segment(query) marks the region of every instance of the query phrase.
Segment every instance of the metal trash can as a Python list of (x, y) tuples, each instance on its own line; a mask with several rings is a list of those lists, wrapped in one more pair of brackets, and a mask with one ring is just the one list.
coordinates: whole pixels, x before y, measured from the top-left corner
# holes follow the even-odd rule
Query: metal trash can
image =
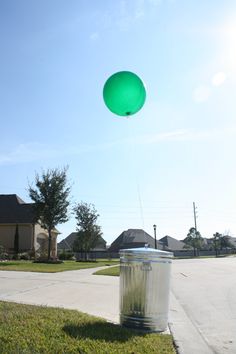
[(124, 326), (151, 332), (158, 332), (165, 331), (167, 327), (168, 321), (169, 296), (170, 286), (170, 272), (173, 255), (173, 253), (144, 247), (144, 248), (125, 249), (120, 251), (120, 323)]

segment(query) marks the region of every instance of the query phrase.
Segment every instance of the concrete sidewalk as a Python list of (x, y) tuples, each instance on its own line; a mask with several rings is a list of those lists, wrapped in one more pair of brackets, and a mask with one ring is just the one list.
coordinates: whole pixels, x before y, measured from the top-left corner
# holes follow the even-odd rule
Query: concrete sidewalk
[(38, 273), (7, 271), (0, 271), (0, 300), (16, 302), (28, 304), (58, 307), (63, 307), (69, 309), (75, 309), (95, 316), (102, 317), (107, 320), (115, 323), (119, 322), (119, 277), (99, 276), (92, 275), (97, 269), (88, 269), (71, 271), (56, 273)]
[(177, 353), (182, 354), (212, 354), (217, 352), (212, 351), (206, 342), (200, 334), (189, 318), (180, 304), (177, 300), (172, 291), (170, 294), (170, 300), (169, 323), (169, 328), (171, 333), (174, 338), (175, 343), (177, 351)]

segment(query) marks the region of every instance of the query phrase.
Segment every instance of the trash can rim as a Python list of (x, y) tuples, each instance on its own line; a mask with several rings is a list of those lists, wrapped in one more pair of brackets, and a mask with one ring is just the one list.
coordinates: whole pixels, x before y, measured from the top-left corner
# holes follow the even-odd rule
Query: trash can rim
[(165, 251), (157, 249), (150, 248), (144, 247), (139, 247), (141, 248), (136, 248), (122, 249), (118, 252), (121, 254), (141, 254), (147, 254), (162, 257), (173, 257), (173, 252)]

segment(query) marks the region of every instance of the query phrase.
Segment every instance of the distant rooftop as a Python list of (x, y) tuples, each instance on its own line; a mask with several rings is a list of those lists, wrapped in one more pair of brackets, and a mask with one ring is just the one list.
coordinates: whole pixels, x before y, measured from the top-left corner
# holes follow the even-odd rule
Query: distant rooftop
[[(73, 244), (77, 236), (77, 232), (72, 232), (71, 234), (57, 244), (57, 248), (62, 250), (67, 249), (72, 250), (73, 246)], [(97, 251), (106, 249), (106, 241), (100, 236), (97, 242), (96, 247), (92, 250), (97, 250)]]
[(158, 241), (160, 241), (164, 244), (165, 248), (166, 249), (174, 251), (182, 250), (186, 249), (186, 244), (182, 241), (180, 241), (172, 237), (167, 235), (168, 236), (165, 236)]
[[(127, 230), (122, 232), (118, 237), (111, 245), (109, 249), (109, 251), (113, 252), (117, 252), (119, 249), (133, 247), (133, 246), (137, 247), (141, 247), (145, 245), (145, 244), (149, 244), (153, 249), (155, 246), (155, 239), (143, 230), (141, 229), (129, 229)], [(162, 243), (157, 240), (157, 248), (162, 249)]]

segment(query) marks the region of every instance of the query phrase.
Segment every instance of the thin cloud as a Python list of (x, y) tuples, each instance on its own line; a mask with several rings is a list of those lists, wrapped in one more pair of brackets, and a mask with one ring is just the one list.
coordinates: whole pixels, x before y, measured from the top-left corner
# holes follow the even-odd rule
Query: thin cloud
[(178, 130), (176, 131), (163, 133), (146, 135), (134, 138), (134, 139), (125, 142), (130, 143), (134, 143), (138, 145), (143, 145), (154, 144), (164, 142), (178, 142), (189, 141), (204, 140), (217, 138), (226, 134), (228, 135), (233, 133), (234, 132), (230, 129), (224, 129), (226, 130), (214, 131), (202, 131)]
[(181, 133), (178, 132), (172, 132), (168, 133), (164, 133), (155, 135), (148, 135), (107, 142), (100, 144), (83, 145), (78, 147), (70, 146), (61, 150), (57, 147), (51, 146), (46, 145), (35, 142), (30, 142), (22, 144), (15, 146), (12, 150), (5, 152), (0, 152), (0, 165), (9, 165), (23, 163), (30, 163), (36, 161), (47, 160), (55, 158), (61, 158), (64, 156), (68, 156), (79, 155), (99, 151), (104, 151), (108, 150), (117, 146), (121, 146), (135, 144), (150, 144), (155, 143), (158, 141), (163, 141), (172, 139)]
[(186, 134), (186, 131), (184, 130), (176, 130), (178, 131), (166, 132), (162, 133), (145, 135), (134, 138), (135, 139), (128, 140), (129, 144), (130, 142), (135, 143), (140, 145), (153, 144), (154, 144), (158, 142), (171, 141), (175, 141), (182, 137)]
[[(92, 18), (95, 23), (99, 23), (103, 28), (107, 30), (115, 27), (116, 28), (121, 31), (126, 31), (143, 20), (145, 17), (152, 16), (160, 9), (163, 2), (172, 3), (176, 0), (122, 0), (120, 1), (116, 1), (114, 6), (112, 3), (112, 11), (108, 5), (106, 11), (96, 11), (91, 14)], [(90, 35), (90, 40), (93, 40), (93, 34), (92, 32)], [(113, 10), (115, 5), (115, 11)]]
[(24, 144), (20, 144), (17, 146), (12, 150), (8, 152), (2, 153), (0, 153), (0, 165), (16, 163), (33, 162), (31, 161), (46, 159), (56, 156), (58, 153), (56, 148), (54, 149), (50, 148), (50, 149), (45, 145), (37, 143), (30, 143), (32, 142)]
[(159, 143), (172, 142), (195, 141), (201, 140), (218, 139), (224, 137), (235, 136), (236, 130), (231, 127), (226, 127), (225, 129), (217, 130), (201, 131), (179, 130), (154, 134), (149, 134), (113, 141), (107, 142), (100, 144), (83, 145), (78, 147), (70, 146), (61, 150), (56, 146), (49, 146), (35, 142), (31, 142), (24, 144), (20, 144), (10, 151), (4, 153), (0, 153), (0, 165), (4, 165), (24, 163), (28, 163), (56, 158), (61, 158), (67, 156), (73, 156), (80, 155), (92, 152), (103, 151), (109, 150), (116, 147), (133, 145), (137, 146), (144, 145), (154, 145)]
[(138, 21), (142, 20), (146, 15), (151, 14), (157, 9), (159, 8), (162, 2), (162, 0), (138, 0), (132, 1), (122, 0), (119, 4), (118, 17), (116, 21), (115, 22), (120, 30), (124, 31), (128, 29), (128, 28)]

